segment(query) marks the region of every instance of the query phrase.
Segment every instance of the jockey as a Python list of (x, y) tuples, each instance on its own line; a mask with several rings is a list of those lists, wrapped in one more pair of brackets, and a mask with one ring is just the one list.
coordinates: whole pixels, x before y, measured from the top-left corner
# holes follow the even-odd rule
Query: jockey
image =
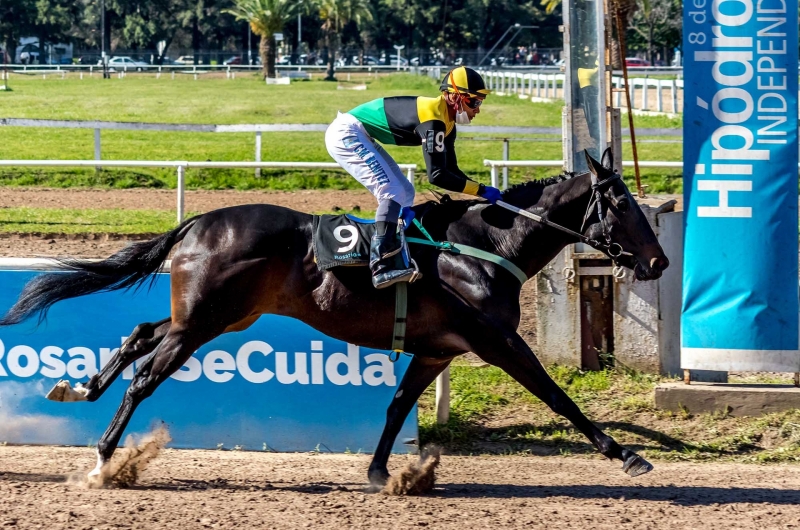
[(370, 191), (377, 198), (376, 231), (371, 242), (370, 261), (373, 285), (379, 289), (404, 281), (409, 281), (415, 272), (402, 257), (402, 243), (397, 233), (398, 223), (402, 208), (406, 208), (403, 216), (409, 215), (415, 193), (414, 187), (405, 177), (396, 163), (380, 144), (407, 146), (421, 145), (430, 183), (450, 191), (483, 197), (493, 203), (501, 197), (499, 189), (474, 182), (458, 168), (454, 144), (456, 137), (456, 124), (467, 125), (480, 111), (480, 107), (489, 91), (480, 75), (472, 69), (462, 66), (454, 69), (445, 76), (440, 87), (441, 95), (436, 98), (408, 96), (381, 98), (361, 105), (345, 113), (340, 113), (326, 131), (326, 147), (332, 158)]

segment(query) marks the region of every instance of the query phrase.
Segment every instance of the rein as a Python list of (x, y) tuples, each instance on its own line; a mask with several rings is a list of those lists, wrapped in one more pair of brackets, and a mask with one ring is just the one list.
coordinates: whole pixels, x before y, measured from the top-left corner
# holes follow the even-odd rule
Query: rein
[[(614, 181), (620, 179), (620, 175), (615, 172), (612, 176), (598, 182), (596, 176), (591, 173), (592, 183), (592, 197), (589, 202), (581, 227), (581, 232), (577, 232), (549, 220), (541, 216), (499, 200), (495, 204), (510, 211), (566, 233), (586, 244), (609, 255), (613, 260), (626, 253), (619, 244), (611, 241), (610, 232), (607, 228), (603, 212), (602, 203), (605, 198), (602, 189)], [(585, 225), (592, 213), (592, 207), (597, 204), (597, 212), (605, 241), (600, 241), (587, 237), (582, 233)]]

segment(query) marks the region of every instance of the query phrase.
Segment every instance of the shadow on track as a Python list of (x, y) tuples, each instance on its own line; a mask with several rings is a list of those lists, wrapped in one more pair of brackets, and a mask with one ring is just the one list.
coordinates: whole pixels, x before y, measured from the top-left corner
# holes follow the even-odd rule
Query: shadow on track
[(800, 491), (765, 488), (717, 487), (668, 485), (662, 486), (614, 486), (592, 485), (534, 486), (471, 484), (445, 484), (439, 483), (435, 495), (450, 498), (532, 498), (569, 497), (577, 499), (608, 499), (621, 500), (630, 499), (666, 502), (677, 505), (686, 506), (740, 503), (757, 503), (794, 505), (800, 503)]

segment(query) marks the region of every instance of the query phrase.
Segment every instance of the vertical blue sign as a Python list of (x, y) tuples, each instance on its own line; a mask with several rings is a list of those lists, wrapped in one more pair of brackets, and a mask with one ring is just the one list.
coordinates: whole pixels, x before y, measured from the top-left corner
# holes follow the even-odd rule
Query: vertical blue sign
[(685, 225), (681, 365), (683, 369), (799, 371), (798, 334), (798, 23), (798, 0), (684, 0), (684, 175)]

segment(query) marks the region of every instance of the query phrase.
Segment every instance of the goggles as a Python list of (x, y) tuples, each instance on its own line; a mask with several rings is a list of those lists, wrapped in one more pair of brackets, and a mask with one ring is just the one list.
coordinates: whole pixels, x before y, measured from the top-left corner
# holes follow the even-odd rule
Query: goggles
[(461, 98), (465, 105), (471, 109), (476, 109), (480, 107), (483, 103), (483, 99), (477, 98), (470, 98), (465, 96)]

